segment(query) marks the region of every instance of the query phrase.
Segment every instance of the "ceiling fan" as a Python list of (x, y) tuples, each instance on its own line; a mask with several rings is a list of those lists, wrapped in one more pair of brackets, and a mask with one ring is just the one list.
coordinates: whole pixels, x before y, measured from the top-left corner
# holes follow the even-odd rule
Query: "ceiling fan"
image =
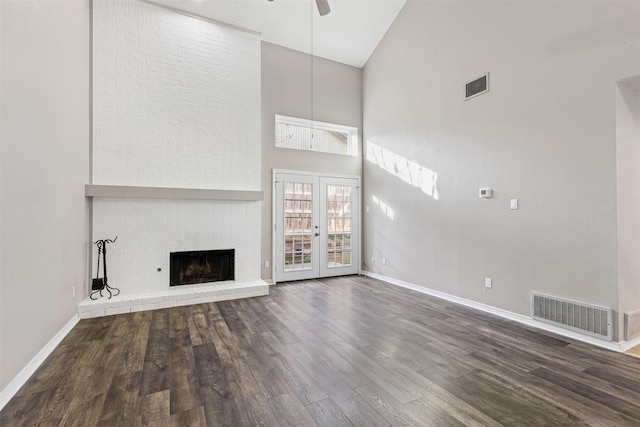
[(320, 16), (324, 16), (328, 14), (330, 12), (330, 8), (328, 2), (328, 0), (315, 0)]
[[(328, 0), (315, 0), (320, 16), (324, 16), (330, 13), (330, 8), (328, 2)], [(270, 1), (275, 1), (273, 0), (267, 0)]]

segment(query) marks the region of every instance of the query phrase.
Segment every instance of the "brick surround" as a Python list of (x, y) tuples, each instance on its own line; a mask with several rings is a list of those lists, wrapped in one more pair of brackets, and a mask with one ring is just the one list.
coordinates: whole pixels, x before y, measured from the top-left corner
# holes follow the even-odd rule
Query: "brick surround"
[[(93, 3), (93, 184), (258, 191), (260, 187), (260, 40), (258, 35), (182, 15), (160, 7), (134, 0), (102, 0)], [(260, 238), (261, 202), (249, 201), (95, 198), (93, 204), (93, 239), (119, 238), (108, 250), (109, 283), (121, 289), (123, 297), (142, 293), (165, 292), (169, 286), (169, 252), (180, 251), (235, 248), (236, 252), (236, 282), (251, 281), (260, 278)], [(96, 261), (94, 254), (92, 271), (95, 275)]]
[(260, 36), (185, 16), (136, 0), (101, 0), (94, 3), (94, 101), (93, 184), (99, 184), (256, 190), (260, 190)]

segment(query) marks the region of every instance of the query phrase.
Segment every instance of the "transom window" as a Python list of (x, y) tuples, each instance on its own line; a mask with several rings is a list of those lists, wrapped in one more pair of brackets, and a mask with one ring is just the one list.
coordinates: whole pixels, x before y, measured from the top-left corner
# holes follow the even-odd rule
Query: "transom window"
[(291, 117), (276, 115), (275, 122), (275, 145), (276, 147), (356, 156), (358, 155), (358, 128)]

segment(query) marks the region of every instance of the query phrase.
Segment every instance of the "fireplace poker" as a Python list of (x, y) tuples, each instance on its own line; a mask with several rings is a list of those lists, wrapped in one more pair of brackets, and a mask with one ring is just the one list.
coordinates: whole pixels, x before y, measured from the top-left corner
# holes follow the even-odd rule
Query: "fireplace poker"
[(89, 298), (96, 301), (97, 295), (94, 299), (94, 295), (99, 294), (101, 298), (103, 296), (102, 291), (105, 290), (109, 293), (109, 300), (113, 296), (119, 295), (120, 291), (119, 289), (108, 285), (106, 255), (108, 243), (115, 243), (117, 236), (112, 240), (110, 239), (102, 239), (95, 242), (98, 249), (98, 261), (97, 276), (99, 275), (100, 259), (100, 255), (102, 255), (103, 267), (103, 278), (96, 277), (92, 282), (92, 291)]

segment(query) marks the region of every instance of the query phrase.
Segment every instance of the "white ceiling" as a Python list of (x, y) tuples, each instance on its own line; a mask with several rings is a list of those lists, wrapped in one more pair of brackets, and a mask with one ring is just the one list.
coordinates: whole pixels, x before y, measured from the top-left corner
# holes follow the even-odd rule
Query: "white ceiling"
[(153, 0), (149, 2), (175, 8), (189, 13), (262, 33), (262, 40), (309, 54), (312, 46), (314, 55), (362, 68), (407, 0), (328, 0), (332, 12), (323, 17), (319, 16), (313, 0)]

